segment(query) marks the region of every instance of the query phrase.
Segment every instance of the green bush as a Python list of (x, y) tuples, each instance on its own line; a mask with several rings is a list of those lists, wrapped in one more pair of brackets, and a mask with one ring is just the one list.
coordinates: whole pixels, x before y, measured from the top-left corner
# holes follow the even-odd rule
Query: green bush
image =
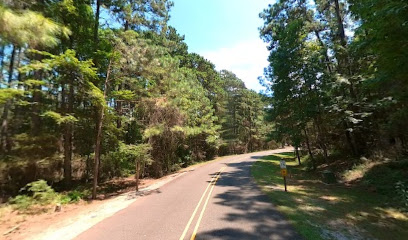
[(28, 184), (20, 190), (20, 192), (24, 192), (24, 191), (28, 192), (28, 195), (31, 195), (34, 201), (39, 204), (48, 204), (56, 200), (57, 196), (57, 195), (53, 189), (49, 186), (45, 180), (37, 180), (39, 181), (35, 181)]
[(82, 199), (86, 198), (90, 193), (88, 190), (81, 191), (75, 190), (70, 192), (66, 195), (70, 198), (70, 202), (77, 202)]
[(64, 194), (59, 194), (59, 197), (58, 202), (62, 204), (66, 204), (73, 203), (80, 201), (81, 199), (85, 199), (86, 197), (90, 195), (90, 191), (87, 189), (83, 190), (75, 190), (68, 192)]
[(71, 199), (70, 196), (63, 194), (62, 193), (59, 197), (59, 201), (57, 201), (61, 204), (67, 204), (71, 203)]
[(32, 205), (46, 205), (57, 201), (59, 197), (57, 193), (49, 186), (45, 180), (38, 180), (28, 184), (24, 187), (19, 190), (21, 194), (16, 196), (16, 197), (9, 200), (9, 202), (12, 206), (18, 210), (25, 210), (29, 209)]
[(26, 210), (30, 208), (33, 204), (33, 199), (30, 197), (26, 195), (17, 195), (16, 197), (9, 200), (9, 202), (15, 209), (20, 210)]

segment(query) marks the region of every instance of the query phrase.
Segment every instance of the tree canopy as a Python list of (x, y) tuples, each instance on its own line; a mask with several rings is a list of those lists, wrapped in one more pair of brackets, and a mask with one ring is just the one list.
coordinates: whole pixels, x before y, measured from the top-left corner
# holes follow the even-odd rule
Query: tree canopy
[(403, 50), (407, 47), (407, 1), (395, 0), (385, 2), (377, 0), (364, 1), (354, 0), (307, 1), (303, 0), (279, 0), (261, 13), (260, 17), (264, 20), (264, 25), (260, 30), (261, 38), (269, 44), (270, 55), (269, 59), (270, 65), (265, 71), (264, 85), (270, 89), (270, 117), (275, 126), (274, 135), (276, 139), (288, 138), (297, 147), (302, 145), (308, 148), (312, 158), (314, 153), (322, 153), (326, 160), (331, 152), (339, 151), (355, 156), (368, 155), (380, 149), (396, 151), (397, 155), (406, 154), (408, 133), (403, 123), (407, 122), (407, 66), (407, 57)]
[[(0, 5), (0, 87), (1, 123), (0, 140), (0, 172), (1, 194), (12, 195), (28, 182), (43, 179), (65, 188), (71, 188), (73, 181), (93, 180), (95, 198), (98, 182), (115, 177), (129, 175), (159, 177), (195, 162), (212, 159), (217, 155), (254, 151), (268, 148), (268, 124), (264, 124), (264, 109), (267, 105), (261, 95), (246, 88), (242, 81), (232, 73), (225, 70), (218, 72), (212, 63), (198, 54), (189, 52), (183, 36), (168, 24), (172, 2), (165, 0), (139, 0), (135, 1), (115, 0), (58, 0), (42, 1), (32, 0), (28, 1), (3, 1)], [(100, 19), (101, 12), (106, 12), (109, 22), (105, 23)]]

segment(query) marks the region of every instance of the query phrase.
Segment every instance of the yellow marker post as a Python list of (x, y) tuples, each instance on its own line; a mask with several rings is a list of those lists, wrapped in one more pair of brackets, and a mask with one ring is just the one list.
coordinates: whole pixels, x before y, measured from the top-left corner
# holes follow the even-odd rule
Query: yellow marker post
[(287, 188), (286, 177), (287, 175), (286, 162), (283, 160), (280, 161), (281, 174), (283, 178), (284, 182), (285, 192), (287, 192)]

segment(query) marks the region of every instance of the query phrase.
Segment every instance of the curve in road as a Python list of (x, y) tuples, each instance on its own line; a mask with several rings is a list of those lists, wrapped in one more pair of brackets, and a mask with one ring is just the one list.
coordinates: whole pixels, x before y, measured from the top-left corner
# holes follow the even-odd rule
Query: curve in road
[(79, 235), (76, 239), (81, 240), (102, 239), (142, 239), (151, 240), (188, 239), (192, 240), (199, 239), (222, 239), (226, 240), (249, 239), (302, 239), (282, 215), (276, 211), (266, 195), (262, 193), (253, 181), (250, 172), (251, 165), (259, 157), (273, 153), (284, 152), (292, 149), (275, 150), (227, 157), (193, 169), (147, 195), (142, 197), (126, 208), (111, 217), (106, 219)]

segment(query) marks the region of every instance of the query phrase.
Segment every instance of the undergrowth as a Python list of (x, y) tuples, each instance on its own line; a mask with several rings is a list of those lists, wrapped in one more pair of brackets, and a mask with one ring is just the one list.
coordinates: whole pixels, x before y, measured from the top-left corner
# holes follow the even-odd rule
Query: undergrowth
[(20, 189), (19, 194), (13, 198), (9, 198), (8, 204), (14, 209), (20, 212), (29, 213), (35, 214), (34, 213), (47, 211), (50, 207), (50, 205), (65, 204), (77, 202), (82, 199), (89, 195), (89, 191), (85, 190), (82, 191), (76, 190), (64, 193), (59, 193), (55, 192), (53, 188), (47, 184), (46, 180), (38, 180), (28, 184), (24, 187)]
[[(407, 197), (408, 192), (405, 184), (398, 184), (398, 189), (393, 181), (403, 175), (404, 169), (401, 164), (381, 165), (395, 170), (388, 180), (386, 176), (380, 176), (375, 180), (373, 169), (366, 170), (363, 176), (349, 184), (341, 181), (337, 184), (327, 185), (322, 182), (320, 172), (325, 168), (320, 168), (316, 171), (309, 171), (306, 157), (302, 158), (302, 163), (300, 167), (292, 154), (274, 154), (257, 161), (252, 168), (252, 174), (260, 187), (270, 198), (279, 211), (283, 213), (294, 226), (301, 235), (308, 239), (402, 239), (408, 239), (408, 214), (403, 211), (401, 202), (396, 200), (396, 196)], [(288, 175), (288, 192), (283, 192), (283, 182), (279, 172), (279, 162), (282, 158), (287, 161)], [(366, 184), (377, 184), (378, 189), (382, 189), (379, 184), (391, 182), (388, 194), (381, 191), (369, 189)], [(333, 169), (333, 165), (327, 164), (326, 169)], [(361, 170), (361, 166), (356, 165), (352, 168)], [(335, 164), (342, 165), (341, 161), (337, 159)], [(389, 167), (399, 165), (400, 169)], [(370, 178), (372, 182), (363, 181)]]

